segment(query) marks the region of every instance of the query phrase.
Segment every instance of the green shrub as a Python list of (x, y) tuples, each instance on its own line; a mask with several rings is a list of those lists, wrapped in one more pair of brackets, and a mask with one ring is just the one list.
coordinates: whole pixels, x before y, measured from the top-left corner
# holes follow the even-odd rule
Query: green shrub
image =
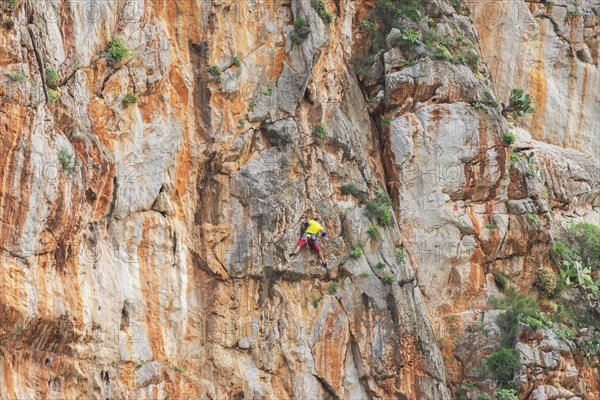
[(293, 31), (290, 35), (290, 39), (294, 45), (301, 45), (304, 41), (304, 40), (297, 32)]
[(263, 95), (267, 96), (271, 96), (273, 93), (274, 89), (272, 85), (269, 85), (265, 91), (264, 93), (263, 91)]
[(354, 259), (356, 259), (360, 258), (363, 253), (363, 247), (361, 246), (356, 246), (352, 251), (350, 254), (350, 257)]
[(382, 116), (380, 120), (381, 124), (384, 125), (389, 125), (391, 123), (391, 119), (387, 118)]
[(27, 76), (20, 72), (17, 72), (13, 73), (6, 73), (6, 76), (9, 78), (13, 81), (20, 82), (24, 81), (27, 77)]
[(518, 164), (519, 160), (520, 162), (519, 156), (515, 149), (514, 148), (510, 148), (509, 155), (509, 159), (512, 164)]
[(504, 137), (504, 139), (505, 143), (509, 146), (515, 143), (516, 139), (515, 135), (511, 133), (506, 133)]
[(301, 19), (296, 19), (294, 22), (294, 28), (297, 29), (301, 29), (309, 26), (307, 22), (305, 20)]
[(486, 362), (488, 369), (492, 375), (498, 382), (505, 383), (511, 381), (514, 375), (518, 370), (520, 366), (517, 354), (514, 350), (506, 348), (501, 348), (490, 355)]
[(58, 74), (56, 70), (52, 68), (47, 68), (46, 71), (46, 82), (47, 86), (53, 89), (57, 88), (59, 82), (59, 78)]
[(519, 400), (517, 393), (514, 389), (509, 389), (503, 388), (496, 391), (496, 400)]
[(123, 98), (123, 102), (125, 106), (126, 106), (137, 103), (138, 102), (138, 98), (136, 94), (132, 92), (130, 92)]
[(539, 304), (535, 298), (521, 294), (515, 289), (511, 287), (505, 290), (506, 296), (506, 310), (498, 316), (496, 322), (502, 332), (501, 344), (505, 347), (512, 348), (517, 338), (519, 328), (518, 324), (520, 320), (528, 318), (534, 318), (546, 324), (547, 320), (541, 312)]
[(354, 182), (348, 182), (340, 187), (340, 192), (344, 195), (351, 195), (356, 196), (358, 192), (358, 188)]
[[(314, 299), (312, 304), (315, 309), (317, 309), (318, 308), (320, 303), (322, 299), (322, 297), (323, 296), (319, 297), (315, 299)], [(337, 288), (336, 289), (337, 291)]]
[(222, 77), (222, 71), (220, 67), (220, 66), (215, 64), (208, 67), (207, 71), (216, 79), (218, 83), (221, 83), (223, 78)]
[(331, 283), (328, 290), (329, 294), (333, 295), (337, 293), (338, 287), (338, 283), (336, 282), (332, 282), (334, 283)]
[(579, 15), (580, 13), (579, 9), (577, 8), (571, 8), (573, 9), (569, 9), (567, 13), (569, 18), (573, 18)]
[(370, 275), (366, 272), (363, 272), (359, 274), (359, 277), (364, 278), (366, 278)]
[(253, 100), (252, 99), (249, 103), (248, 110), (249, 112), (253, 112), (256, 105), (256, 102)]
[(396, 261), (398, 264), (402, 264), (405, 262), (407, 254), (405, 249), (401, 247), (395, 249), (396, 257)]
[(48, 89), (48, 103), (51, 105), (57, 104), (56, 103), (60, 97), (60, 93), (58, 91), (50, 89)]
[(382, 278), (384, 282), (390, 284), (396, 281), (395, 277), (391, 275), (386, 275)]
[(437, 59), (445, 61), (449, 61), (453, 58), (452, 57), (450, 53), (445, 47), (441, 46), (437, 46), (434, 50), (434, 57)]
[(399, 35), (398, 39), (405, 45), (414, 45), (419, 43), (421, 36), (419, 32), (412, 29), (403, 29)]
[(59, 152), (59, 161), (63, 169), (68, 172), (72, 172), (73, 167), (72, 162), (72, 157), (71, 155), (66, 148), (61, 148)]
[(182, 368), (178, 367), (174, 367), (174, 370), (180, 374), (182, 374), (186, 371)]
[(245, 126), (245, 120), (241, 118), (241, 119), (238, 120), (238, 125), (242, 128), (246, 127)]
[(326, 137), (327, 133), (327, 131), (325, 127), (322, 123), (319, 123), (314, 129), (313, 133), (315, 137), (316, 137), (321, 140), (322, 140)]
[(554, 6), (555, 5), (551, 2), (546, 2), (545, 4), (545, 8), (548, 10), (552, 10)]
[(109, 42), (108, 46), (107, 51), (108, 56), (115, 61), (118, 62), (128, 59), (133, 55), (131, 51), (127, 48), (123, 39), (121, 38), (115, 38)]
[(233, 60), (233, 64), (238, 68), (241, 68), (242, 64), (242, 63), (241, 59), (237, 56), (234, 56)]
[(551, 297), (553, 295), (557, 285), (557, 281), (556, 276), (552, 270), (548, 268), (542, 268), (538, 270), (536, 278), (536, 284), (539, 289), (543, 295), (547, 297)]
[(371, 218), (376, 218), (378, 222), (381, 226), (391, 226), (393, 219), (390, 210), (389, 203), (389, 199), (378, 196), (378, 198), (370, 200), (367, 204), (365, 210), (367, 215)]
[(528, 222), (535, 226), (537, 226), (538, 225), (537, 212), (533, 211), (534, 212), (527, 212), (526, 211), (525, 216)]
[(474, 102), (472, 105), (473, 108), (477, 110), (485, 110), (486, 108), (487, 107), (483, 104), (479, 102)]
[(497, 272), (493, 274), (494, 280), (494, 281), (496, 285), (500, 291), (504, 291), (509, 285), (509, 281), (506, 275), (501, 272)]
[(456, 400), (468, 400), (467, 393), (466, 389), (462, 386), (455, 389), (455, 396)]
[(577, 336), (575, 332), (569, 328), (567, 327), (557, 327), (559, 328), (554, 328), (553, 331), (557, 337), (564, 341), (567, 340), (574, 340)]
[(530, 107), (531, 103), (530, 95), (524, 93), (523, 89), (512, 89), (509, 95), (509, 105), (504, 107), (502, 110), (502, 115), (506, 117), (508, 114), (512, 113), (513, 120), (516, 120), (517, 117), (522, 117), (526, 113), (534, 113), (534, 108)]
[(381, 234), (377, 226), (372, 226), (368, 228), (367, 232), (370, 237), (374, 240), (378, 240), (381, 238)]
[(381, 270), (385, 269), (386, 265), (384, 262), (381, 261), (377, 263), (375, 267), (377, 268), (375, 269)]
[(329, 12), (328, 11), (325, 2), (322, 0), (312, 0), (311, 3), (312, 6), (317, 12), (324, 22), (328, 24), (332, 22), (333, 20), (333, 15)]
[(600, 228), (592, 224), (583, 222), (573, 225), (568, 232), (573, 243), (573, 247), (580, 255), (582, 260), (588, 265), (594, 268), (600, 267)]

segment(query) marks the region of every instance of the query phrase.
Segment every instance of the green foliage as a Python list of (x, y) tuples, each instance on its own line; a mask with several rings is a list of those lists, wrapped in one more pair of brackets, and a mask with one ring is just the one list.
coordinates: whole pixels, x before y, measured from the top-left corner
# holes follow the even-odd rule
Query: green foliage
[(303, 19), (296, 19), (294, 22), (294, 29), (298, 30), (309, 26), (307, 22)]
[(123, 98), (123, 102), (126, 106), (132, 104), (134, 104), (138, 102), (138, 98), (136, 94), (132, 92), (130, 92)]
[(531, 212), (525, 212), (525, 216), (528, 222), (532, 224), (533, 226), (537, 226), (539, 222), (537, 218), (537, 212), (535, 211)]
[(385, 269), (386, 265), (384, 262), (381, 261), (377, 263), (375, 267), (376, 269), (381, 270)]
[(290, 35), (290, 39), (292, 42), (294, 44), (299, 46), (300, 45), (304, 42), (304, 39), (295, 31), (293, 31)]
[(502, 111), (502, 115), (506, 117), (510, 112), (514, 121), (518, 117), (523, 117), (525, 113), (533, 113), (535, 109), (531, 107), (531, 102), (530, 95), (524, 93), (523, 89), (512, 89), (509, 95), (509, 105), (504, 107)]
[(350, 252), (350, 257), (353, 259), (357, 259), (361, 257), (363, 253), (363, 247), (359, 245), (359, 246), (354, 247), (351, 253)]
[(10, 3), (11, 7), (13, 10), (17, 8), (19, 4), (19, 0), (10, 0)]
[(370, 31), (374, 31), (375, 29), (375, 25), (372, 21), (368, 19), (364, 19), (362, 23), (359, 26), (359, 28), (364, 29)]
[(412, 29), (405, 29), (401, 31), (400, 38), (403, 43), (410, 45), (418, 44), (421, 36), (419, 32)]
[(424, 15), (422, 2), (418, 0), (405, 0), (401, 1), (395, 0), (377, 0), (374, 8), (371, 14), (371, 19), (377, 22), (380, 26), (382, 35), (386, 36), (399, 19), (403, 17), (416, 21), (422, 18), (423, 14)]
[(515, 149), (511, 148), (509, 154), (509, 159), (512, 164), (516, 164), (520, 161), (519, 156)]
[(506, 348), (501, 348), (490, 355), (486, 362), (488, 369), (492, 375), (498, 382), (505, 383), (511, 380), (520, 367), (520, 365), (517, 354), (514, 350)]
[(401, 247), (399, 247), (395, 249), (396, 261), (398, 264), (402, 264), (405, 262), (407, 254), (405, 249)]
[(124, 40), (121, 38), (115, 38), (109, 42), (108, 46), (107, 51), (108, 56), (115, 61), (118, 62), (129, 59), (133, 54), (126, 46)]
[(140, 362), (136, 364), (136, 369), (141, 369), (144, 365), (144, 363)]
[(441, 46), (437, 46), (434, 50), (434, 57), (437, 59), (445, 61), (449, 61), (452, 59), (452, 55), (450, 53), (445, 47)]
[(504, 137), (504, 140), (507, 145), (510, 146), (516, 141), (516, 138), (514, 134), (510, 133), (506, 133)]
[(207, 72), (213, 76), (217, 81), (219, 83), (221, 83), (223, 78), (222, 75), (222, 71), (219, 65), (218, 65), (215, 64), (208, 67)]
[(332, 282), (334, 283), (331, 283), (328, 289), (329, 294), (332, 295), (336, 294), (338, 289), (338, 283), (336, 282)]
[(253, 100), (252, 99), (249, 103), (248, 110), (249, 112), (253, 112), (256, 105), (256, 102)]
[(509, 282), (507, 276), (501, 272), (497, 272), (493, 274), (494, 280), (494, 281), (496, 285), (500, 291), (503, 291), (508, 288), (509, 284)]
[(592, 268), (596, 268), (600, 267), (600, 228), (592, 224), (582, 222), (574, 225), (569, 229), (568, 233), (574, 249), (585, 263)]
[(351, 195), (355, 196), (357, 195), (359, 191), (355, 183), (353, 182), (348, 182), (340, 187), (340, 192), (344, 195)]
[(489, 231), (492, 236), (494, 234), (496, 227), (493, 223), (489, 222), (491, 223), (487, 223), (485, 226)]
[(554, 6), (555, 5), (551, 2), (546, 2), (545, 4), (545, 8), (548, 10), (552, 10)]
[(237, 56), (234, 56), (233, 60), (233, 64), (238, 68), (241, 68), (242, 64), (242, 63), (241, 59)]
[(483, 395), (479, 395), (477, 398), (477, 400), (492, 400), (487, 396)]
[(327, 133), (327, 131), (325, 127), (322, 123), (318, 123), (313, 132), (314, 136), (321, 140), (322, 140), (326, 137)]
[(576, 334), (574, 331), (567, 327), (558, 327), (553, 329), (553, 331), (557, 337), (564, 341), (567, 340), (573, 340), (576, 338)]
[(391, 119), (387, 118), (382, 116), (380, 120), (381, 124), (384, 125), (389, 125), (391, 123)]
[(53, 89), (57, 88), (59, 82), (59, 78), (58, 74), (56, 70), (52, 68), (47, 68), (46, 71), (46, 82), (47, 86)]
[(545, 324), (547, 320), (541, 312), (539, 304), (535, 298), (518, 293), (514, 288), (510, 287), (505, 290), (506, 296), (506, 310), (497, 317), (497, 324), (500, 328), (502, 332), (501, 344), (505, 347), (512, 348), (517, 337), (518, 331), (518, 322), (523, 319), (530, 318), (534, 318)]
[(178, 367), (174, 367), (174, 370), (180, 374), (182, 374), (186, 371), (182, 368)]
[[(312, 304), (315, 309), (318, 309), (320, 303), (323, 297), (321, 296), (319, 297), (315, 299), (314, 299)], [(337, 286), (336, 289), (337, 291)]]
[(368, 228), (367, 232), (370, 237), (374, 240), (378, 240), (381, 238), (381, 234), (377, 226), (372, 226)]
[(466, 65), (475, 73), (479, 66), (480, 58), (478, 53), (473, 49), (469, 48), (456, 57), (455, 62), (457, 62)]
[(60, 93), (57, 91), (50, 89), (48, 89), (48, 103), (51, 105), (57, 104), (56, 103), (60, 97)]
[(503, 389), (499, 389), (496, 393), (496, 400), (519, 400), (517, 393), (514, 389), (501, 388)]
[(317, 12), (321, 18), (325, 23), (330, 24), (333, 20), (333, 15), (329, 12), (328, 11), (325, 2), (322, 0), (312, 0), (311, 3), (312, 6)]
[(241, 118), (238, 120), (238, 124), (241, 128), (245, 128), (245, 120)]
[(363, 272), (359, 274), (359, 277), (364, 278), (366, 278), (370, 275), (366, 272)]
[(456, 400), (468, 400), (466, 388), (465, 388), (461, 386), (461, 387), (456, 388), (455, 392), (455, 396)]
[(27, 77), (27, 76), (20, 72), (16, 72), (14, 73), (6, 73), (6, 76), (11, 79), (11, 80), (16, 82), (20, 82), (24, 81)]
[(560, 276), (564, 283), (568, 286), (575, 283), (585, 290), (590, 292), (595, 295), (600, 292), (600, 280), (594, 282), (591, 273), (591, 268), (583, 266), (579, 261), (568, 262), (564, 261), (560, 271)]
[(522, 322), (534, 329), (542, 329), (548, 327), (548, 325), (545, 321), (532, 317), (529, 316), (522, 318), (521, 322)]
[(376, 198), (369, 201), (366, 206), (365, 210), (367, 215), (371, 218), (376, 218), (378, 222), (381, 226), (390, 226), (393, 221), (392, 216), (390, 210), (389, 202), (389, 198), (380, 191), (376, 191)]
[(485, 110), (487, 107), (483, 104), (479, 102), (474, 102), (472, 105), (473, 108), (477, 110)]
[(536, 284), (542, 294), (547, 297), (551, 297), (553, 295), (557, 285), (557, 281), (556, 276), (552, 270), (548, 268), (542, 268), (538, 270), (536, 278)]
[(267, 96), (271, 96), (273, 93), (274, 89), (272, 85), (269, 85), (265, 91), (264, 93), (263, 91), (263, 95)]
[(391, 275), (386, 275), (382, 278), (384, 282), (390, 284), (396, 281), (395, 277)]
[(71, 155), (66, 148), (61, 148), (59, 152), (59, 161), (63, 169), (68, 172), (71, 173), (73, 169), (72, 161), (72, 157)]
[(567, 14), (569, 18), (573, 18), (579, 15), (580, 13), (579, 9), (577, 8), (573, 8), (568, 10)]

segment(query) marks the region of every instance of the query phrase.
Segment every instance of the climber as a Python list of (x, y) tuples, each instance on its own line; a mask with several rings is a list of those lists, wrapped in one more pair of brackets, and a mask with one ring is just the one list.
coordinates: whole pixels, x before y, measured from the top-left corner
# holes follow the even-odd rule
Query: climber
[(289, 257), (294, 257), (298, 254), (300, 249), (308, 243), (312, 249), (316, 251), (319, 256), (320, 261), (323, 267), (328, 266), (324, 259), (321, 249), (318, 243), (318, 239), (317, 238), (320, 233), (322, 237), (326, 237), (326, 232), (322, 229), (325, 229), (316, 221), (312, 219), (303, 223), (304, 231), (301, 238), (298, 243), (296, 248), (293, 253), (289, 253)]

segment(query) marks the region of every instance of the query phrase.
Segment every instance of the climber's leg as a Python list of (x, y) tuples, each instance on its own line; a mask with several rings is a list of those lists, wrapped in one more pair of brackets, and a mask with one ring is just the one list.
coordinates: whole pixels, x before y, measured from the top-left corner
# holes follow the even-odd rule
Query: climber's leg
[(290, 257), (293, 257), (297, 255), (299, 251), (302, 247), (306, 246), (307, 242), (307, 240), (306, 236), (303, 235), (301, 239), (300, 239), (294, 252), (290, 253), (289, 254)]

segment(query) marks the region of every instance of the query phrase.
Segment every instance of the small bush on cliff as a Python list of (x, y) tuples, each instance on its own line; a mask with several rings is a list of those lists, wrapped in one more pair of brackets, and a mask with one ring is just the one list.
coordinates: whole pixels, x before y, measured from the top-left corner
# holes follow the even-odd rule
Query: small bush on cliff
[(46, 83), (49, 88), (56, 89), (58, 85), (59, 81), (59, 77), (57, 72), (56, 70), (52, 68), (48, 68), (47, 70), (46, 68)]
[(510, 389), (504, 388), (503, 389), (499, 389), (496, 393), (496, 400), (519, 400), (517, 393), (514, 389)]
[(333, 20), (333, 15), (327, 10), (327, 6), (323, 0), (312, 0), (311, 3), (312, 7), (314, 8), (325, 23), (330, 24)]
[(577, 223), (570, 228), (568, 232), (569, 238), (572, 241), (574, 250), (580, 255), (585, 264), (593, 268), (600, 268), (600, 227), (587, 223)]
[(521, 294), (515, 288), (511, 287), (505, 290), (506, 296), (505, 300), (506, 308), (505, 312), (499, 315), (497, 319), (497, 324), (502, 332), (501, 344), (505, 347), (512, 348), (516, 340), (519, 327), (519, 321), (527, 317), (542, 320), (545, 318), (541, 312), (539, 304), (535, 298)]
[(242, 63), (241, 59), (237, 56), (234, 56), (233, 60), (233, 64), (238, 68), (241, 68), (242, 64)]
[(352, 251), (350, 254), (350, 257), (354, 259), (357, 259), (361, 257), (363, 253), (363, 247), (361, 246), (356, 246)]
[(366, 206), (365, 210), (367, 215), (371, 218), (376, 218), (378, 222), (381, 226), (389, 226), (393, 223), (392, 215), (390, 209), (390, 205), (389, 198), (384, 193), (380, 191), (376, 191), (376, 198), (369, 201)]
[(496, 285), (500, 291), (504, 291), (508, 287), (509, 283), (508, 279), (506, 275), (500, 272), (493, 273), (494, 281)]
[(382, 278), (385, 283), (390, 284), (396, 281), (395, 277), (391, 275), (386, 275)]
[(222, 71), (220, 67), (220, 66), (215, 64), (208, 67), (207, 72), (210, 74), (216, 79), (218, 83), (221, 83), (222, 81)]
[(126, 46), (124, 40), (121, 38), (115, 38), (109, 42), (108, 46), (107, 51), (108, 56), (115, 61), (118, 62), (125, 60), (131, 57), (133, 54)]
[(345, 184), (340, 187), (340, 192), (344, 195), (351, 195), (356, 196), (358, 193), (358, 189), (355, 183), (354, 182), (350, 182)]
[(514, 350), (506, 348), (502, 348), (491, 354), (489, 358), (487, 359), (486, 364), (492, 376), (500, 383), (505, 383), (510, 381), (518, 370), (520, 366), (517, 354)]
[(515, 143), (516, 139), (515, 135), (511, 133), (506, 133), (504, 137), (504, 140), (507, 145), (510, 146)]
[(374, 226), (369, 227), (367, 231), (367, 234), (374, 240), (378, 240), (381, 238), (381, 234), (379, 231), (378, 227), (373, 225)]
[(516, 120), (517, 117), (523, 117), (525, 113), (533, 113), (535, 109), (531, 107), (531, 100), (529, 94), (525, 94), (522, 89), (512, 89), (509, 95), (509, 105), (505, 106), (503, 102), (502, 105), (503, 108), (501, 112), (503, 116), (507, 116), (512, 113), (513, 120)]
[(126, 106), (137, 103), (138, 102), (138, 98), (136, 94), (132, 92), (130, 93), (129, 93), (123, 98), (123, 102), (125, 106)]
[(386, 265), (385, 263), (380, 261), (380, 262), (377, 263), (375, 267), (377, 268), (375, 269), (381, 270), (385, 269)]
[(322, 123), (318, 123), (313, 132), (314, 136), (318, 138), (319, 140), (323, 140), (326, 137), (327, 131), (325, 127)]
[(56, 103), (60, 97), (60, 93), (58, 91), (50, 89), (48, 89), (48, 103), (51, 105), (57, 104)]
[(6, 76), (13, 81), (17, 82), (21, 82), (25, 80), (27, 77), (27, 76), (20, 72), (17, 72), (13, 73), (7, 73)]
[(70, 173), (71, 172), (73, 168), (72, 163), (72, 156), (71, 156), (66, 148), (61, 148), (59, 152), (59, 161), (61, 165), (62, 168), (66, 171)]
[(536, 285), (539, 289), (542, 294), (547, 297), (551, 297), (553, 295), (557, 285), (557, 281), (556, 276), (552, 270), (548, 268), (542, 268), (537, 272), (536, 281)]

